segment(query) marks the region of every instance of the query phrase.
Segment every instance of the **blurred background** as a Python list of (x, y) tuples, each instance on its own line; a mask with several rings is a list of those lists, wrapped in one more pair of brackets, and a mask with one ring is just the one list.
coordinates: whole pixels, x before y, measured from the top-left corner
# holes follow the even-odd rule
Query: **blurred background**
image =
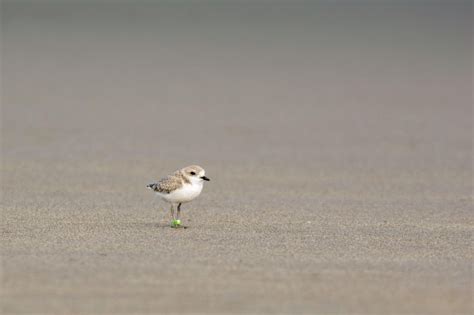
[[(345, 154), (359, 152), (349, 160), (363, 168), (374, 162), (391, 168), (402, 159), (408, 162), (415, 151), (422, 150), (426, 156), (422, 163), (442, 163), (444, 157), (453, 156), (458, 165), (469, 162), (466, 156), (456, 154), (469, 142), (471, 121), (471, 14), (469, 1), (403, 1), (307, 2), (186, 1), (5, 1), (2, 10), (3, 112), (5, 154), (36, 155), (47, 158), (78, 158), (151, 157), (191, 162), (196, 161), (257, 164), (269, 159), (284, 163), (295, 161), (312, 164), (331, 163)], [(449, 148), (441, 149), (438, 144), (445, 140)]]
[[(472, 311), (471, 296), (472, 168), (472, 1), (21, 1), (3, 1), (1, 5), (1, 61), (3, 234), (2, 273), (6, 312), (130, 312), (175, 311), (172, 301), (182, 294), (188, 298), (182, 310), (201, 312), (324, 312), (465, 313)], [(188, 164), (200, 164), (212, 180), (199, 200), (187, 206), (191, 229), (179, 240), (167, 230), (159, 229), (159, 216), (144, 185)], [(179, 262), (170, 257), (170, 242), (174, 242)], [(157, 290), (167, 298), (155, 297)], [(92, 286), (95, 296), (87, 293)]]

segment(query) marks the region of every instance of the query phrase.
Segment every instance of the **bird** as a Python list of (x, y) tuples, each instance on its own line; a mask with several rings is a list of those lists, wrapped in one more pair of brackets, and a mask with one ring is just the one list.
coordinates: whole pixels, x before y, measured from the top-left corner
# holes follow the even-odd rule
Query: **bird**
[[(178, 170), (171, 174), (155, 182), (148, 184), (146, 187), (154, 192), (166, 202), (170, 203), (170, 210), (172, 218), (171, 227), (177, 228), (181, 226), (180, 214), (181, 210), (181, 205), (184, 203), (190, 202), (199, 196), (203, 188), (204, 181), (210, 181), (210, 179), (205, 176), (205, 170), (201, 167), (197, 165), (191, 165)], [(175, 215), (175, 204), (177, 207), (176, 217)]]

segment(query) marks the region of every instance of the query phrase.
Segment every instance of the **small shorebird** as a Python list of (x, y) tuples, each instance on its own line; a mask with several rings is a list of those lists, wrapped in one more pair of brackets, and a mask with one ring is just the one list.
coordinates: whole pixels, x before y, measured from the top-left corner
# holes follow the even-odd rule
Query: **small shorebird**
[[(147, 185), (147, 188), (152, 190), (165, 201), (171, 204), (171, 209), (170, 207), (171, 215), (173, 220), (171, 224), (172, 227), (178, 227), (181, 225), (180, 216), (181, 207), (182, 203), (189, 202), (199, 196), (202, 190), (204, 181), (209, 181), (210, 179), (205, 176), (205, 172), (202, 167), (195, 165), (191, 165), (176, 171), (171, 175), (169, 175), (154, 183)], [(175, 218), (174, 205), (177, 204), (177, 213)]]

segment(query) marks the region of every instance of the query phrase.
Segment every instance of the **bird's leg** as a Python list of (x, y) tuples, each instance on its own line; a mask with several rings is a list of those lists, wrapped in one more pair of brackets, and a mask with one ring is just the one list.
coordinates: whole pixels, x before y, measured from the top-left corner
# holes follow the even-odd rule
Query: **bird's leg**
[(171, 206), (171, 210), (172, 218), (171, 227), (175, 228), (179, 227), (181, 223), (179, 219), (179, 217), (180, 203), (178, 206), (178, 210), (177, 217), (175, 217), (174, 212), (174, 207), (172, 203)]
[(172, 203), (171, 204), (170, 210), (173, 221), (175, 220), (174, 209), (174, 207)]
[(176, 218), (173, 219), (172, 223), (172, 227), (176, 227), (174, 228), (180, 227), (181, 223), (180, 218), (179, 220), (181, 203), (179, 203), (177, 207), (177, 214)]
[(176, 219), (179, 220), (180, 220), (179, 217), (180, 219), (181, 204), (183, 203), (179, 203), (177, 207), (177, 214)]

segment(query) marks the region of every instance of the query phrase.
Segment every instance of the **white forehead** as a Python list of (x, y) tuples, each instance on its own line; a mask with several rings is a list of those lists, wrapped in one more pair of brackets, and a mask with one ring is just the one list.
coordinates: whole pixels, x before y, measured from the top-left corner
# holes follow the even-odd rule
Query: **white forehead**
[(191, 165), (184, 168), (183, 170), (188, 173), (193, 172), (194, 172), (198, 174), (204, 174), (205, 172), (203, 168), (199, 166), (195, 165)]

